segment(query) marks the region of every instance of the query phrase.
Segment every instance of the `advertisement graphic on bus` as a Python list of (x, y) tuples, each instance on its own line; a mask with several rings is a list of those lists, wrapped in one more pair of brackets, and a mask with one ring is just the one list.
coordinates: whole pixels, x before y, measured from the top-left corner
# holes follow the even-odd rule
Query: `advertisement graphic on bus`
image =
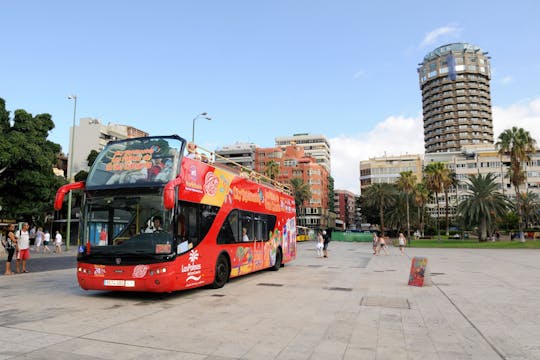
[(58, 190), (54, 208), (61, 209), (66, 192), (77, 189), (84, 191), (79, 238), (83, 244), (79, 247), (77, 277), (81, 288), (91, 290), (140, 291), (167, 292), (208, 285), (217, 288), (224, 286), (228, 279), (264, 269), (276, 270), (296, 257), (296, 224), (294, 199), (286, 187), (259, 174), (256, 179), (247, 176), (244, 172), (211, 162), (213, 153), (204, 161), (184, 154), (187, 142), (177, 135), (140, 138), (111, 142), (100, 153), (90, 171), (86, 182), (68, 184)]

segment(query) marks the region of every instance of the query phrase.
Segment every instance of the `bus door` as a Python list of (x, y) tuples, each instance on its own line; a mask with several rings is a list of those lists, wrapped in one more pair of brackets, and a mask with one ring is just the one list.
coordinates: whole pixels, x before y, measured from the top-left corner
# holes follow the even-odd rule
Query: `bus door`
[(259, 270), (264, 267), (265, 251), (269, 236), (268, 235), (268, 224), (266, 220), (267, 216), (262, 214), (254, 214), (253, 220), (254, 242), (254, 270)]
[(239, 229), (240, 235), (239, 239), (241, 244), (237, 249), (237, 260), (239, 260), (239, 275), (242, 274), (257, 270), (255, 263), (255, 253), (257, 241), (254, 225), (254, 214), (246, 211), (240, 211), (239, 222)]

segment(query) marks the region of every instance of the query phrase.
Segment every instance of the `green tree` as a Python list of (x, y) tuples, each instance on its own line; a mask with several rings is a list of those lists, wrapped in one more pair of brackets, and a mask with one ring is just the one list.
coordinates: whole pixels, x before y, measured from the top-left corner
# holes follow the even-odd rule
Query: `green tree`
[(372, 224), (378, 223), (379, 219), (378, 207), (373, 206), (369, 206), (366, 201), (365, 194), (363, 194), (357, 198), (356, 203), (356, 207), (360, 209), (361, 217), (361, 222)]
[(414, 189), (414, 201), (417, 206), (418, 212), (419, 229), (423, 237), (424, 235), (424, 225), (425, 207), (429, 199), (430, 194), (424, 182), (419, 182), (421, 183), (417, 183)]
[(437, 211), (436, 216), (436, 226), (437, 236), (440, 240), (439, 227), (439, 215), (440, 211), (439, 200), (438, 196), (444, 190), (443, 181), (445, 174), (445, 165), (441, 162), (432, 162), (427, 165), (424, 170), (424, 181), (428, 190), (435, 194), (435, 199)]
[(295, 202), (297, 218), (299, 219), (301, 214), (302, 214), (303, 204), (307, 201), (311, 199), (311, 193), (309, 185), (304, 182), (301, 178), (292, 178), (290, 181), (293, 191)]
[(379, 218), (382, 237), (384, 233), (385, 226), (384, 222), (385, 214), (386, 209), (394, 204), (396, 200), (395, 196), (397, 192), (394, 184), (382, 183), (376, 183), (369, 186), (365, 189), (364, 200), (366, 205), (370, 207), (377, 207), (379, 211)]
[(397, 191), (394, 195), (395, 201), (393, 205), (389, 207), (387, 211), (385, 211), (385, 223), (388, 228), (396, 230), (400, 232), (404, 232), (407, 227), (406, 217), (408, 196), (405, 192), (401, 191)]
[(92, 167), (96, 159), (99, 154), (99, 152), (98, 151), (93, 149), (93, 151), (92, 149), (87, 157), (87, 162), (89, 167)]
[(446, 236), (449, 236), (449, 228), (450, 224), (449, 219), (449, 191), (453, 188), (457, 187), (459, 183), (456, 172), (445, 167), (443, 171), (442, 181), (445, 198), (445, 212), (446, 232)]
[(498, 185), (494, 173), (489, 173), (484, 176), (481, 174), (468, 176), (469, 186), (464, 199), (458, 204), (458, 214), (467, 225), (477, 225), (479, 229), (479, 241), (487, 241), (488, 229), (492, 228), (497, 218), (504, 217), (509, 207), (508, 199), (498, 191)]
[(508, 155), (510, 159), (510, 181), (514, 187), (516, 195), (516, 205), (519, 221), (520, 241), (525, 242), (523, 231), (523, 217), (522, 212), (520, 186), (526, 181), (526, 175), (522, 168), (522, 162), (530, 160), (530, 155), (536, 151), (536, 140), (532, 138), (529, 132), (521, 128), (513, 127), (502, 132), (499, 136), (496, 145), (500, 156)]
[(540, 199), (538, 194), (528, 191), (522, 194), (521, 202), (523, 218), (524, 218), (525, 227), (529, 228), (533, 226), (533, 224), (537, 224), (540, 217), (539, 212), (540, 214)]
[(265, 171), (265, 175), (269, 178), (273, 180), (275, 180), (279, 174), (279, 164), (276, 162), (272, 160), (267, 163)]
[(400, 172), (400, 176), (396, 182), (397, 188), (404, 192), (406, 196), (406, 208), (407, 230), (407, 238), (410, 239), (410, 198), (415, 186), (417, 179), (416, 175), (413, 174), (412, 171), (404, 171)]
[(329, 211), (333, 213), (335, 212), (335, 200), (334, 183), (334, 179), (332, 176), (328, 176), (328, 203)]
[[(95, 150), (91, 150), (91, 151), (87, 157), (87, 163), (90, 168), (91, 168), (96, 159), (99, 154), (99, 152)], [(89, 172), (81, 169), (76, 175), (75, 173), (74, 180), (77, 181), (84, 181), (87, 179)]]
[(31, 222), (42, 223), (46, 212), (51, 210), (54, 197), (59, 186), (65, 183), (63, 179), (56, 177), (53, 172), (53, 167), (56, 163), (58, 155), (61, 149), (59, 145), (47, 140), (50, 131), (54, 128), (54, 124), (49, 114), (41, 114), (34, 116), (23, 110), (15, 110), (12, 126), (10, 120), (10, 113), (6, 109), (5, 101), (0, 98), (0, 130), (2, 134), (2, 141), (0, 141), (0, 169), (5, 169), (0, 176), (0, 193), (4, 216)]

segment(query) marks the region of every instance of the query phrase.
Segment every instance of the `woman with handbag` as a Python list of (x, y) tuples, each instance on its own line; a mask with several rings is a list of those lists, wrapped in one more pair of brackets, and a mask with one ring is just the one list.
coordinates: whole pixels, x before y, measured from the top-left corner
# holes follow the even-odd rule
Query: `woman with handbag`
[(8, 231), (5, 239), (2, 239), (2, 243), (8, 255), (7, 257), (5, 275), (12, 275), (13, 273), (11, 270), (11, 262), (15, 253), (17, 244), (17, 239), (14, 232), (15, 228), (15, 224), (10, 224), (8, 227)]

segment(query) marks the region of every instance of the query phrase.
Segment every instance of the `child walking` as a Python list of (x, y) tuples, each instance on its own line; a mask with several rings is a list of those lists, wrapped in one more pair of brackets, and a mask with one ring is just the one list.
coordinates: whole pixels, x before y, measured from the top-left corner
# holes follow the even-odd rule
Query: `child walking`
[(407, 242), (407, 240), (403, 233), (400, 233), (398, 239), (398, 243), (401, 255), (404, 255), (404, 248)]
[(389, 250), (388, 252), (386, 241), (384, 236), (380, 236), (379, 239), (379, 254), (382, 251), (384, 251), (385, 255), (389, 255)]
[(316, 248), (318, 257), (323, 257), (324, 239), (323, 235), (321, 230), (319, 230), (317, 236), (317, 241)]

